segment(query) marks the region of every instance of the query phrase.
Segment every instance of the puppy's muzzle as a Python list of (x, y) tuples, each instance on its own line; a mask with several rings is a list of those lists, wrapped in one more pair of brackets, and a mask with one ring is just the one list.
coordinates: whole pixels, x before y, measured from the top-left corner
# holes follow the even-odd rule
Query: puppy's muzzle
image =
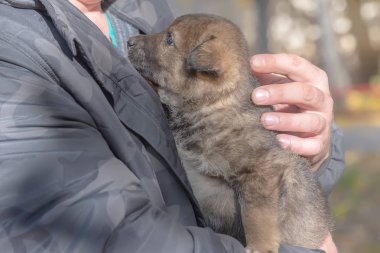
[(130, 38), (127, 42), (128, 49), (132, 48), (132, 47), (136, 46), (137, 42), (136, 43), (136, 38)]
[(137, 37), (130, 37), (127, 42), (128, 52), (128, 56), (131, 61), (135, 66), (136, 67), (141, 64), (137, 64), (140, 63), (145, 59), (144, 49), (143, 51), (144, 44), (141, 38)]

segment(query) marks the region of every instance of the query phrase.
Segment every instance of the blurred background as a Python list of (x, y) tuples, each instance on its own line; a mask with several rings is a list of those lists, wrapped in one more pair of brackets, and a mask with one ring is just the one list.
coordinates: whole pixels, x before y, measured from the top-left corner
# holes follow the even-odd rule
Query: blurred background
[(328, 73), (331, 91), (335, 101), (335, 120), (344, 131), (347, 169), (330, 197), (330, 202), (336, 225), (333, 235), (340, 253), (380, 253), (380, 247), (380, 56), (380, 0), (285, 0), (281, 1), (267, 0), (198, 0), (168, 0), (176, 16), (187, 13), (213, 13), (230, 19), (240, 27), (246, 37), (252, 54), (268, 52), (273, 53), (294, 53), (302, 56), (322, 68)]

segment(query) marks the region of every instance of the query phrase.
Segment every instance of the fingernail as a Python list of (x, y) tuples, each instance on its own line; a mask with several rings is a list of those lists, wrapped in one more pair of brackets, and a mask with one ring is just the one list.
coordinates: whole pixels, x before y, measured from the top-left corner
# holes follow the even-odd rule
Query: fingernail
[(254, 91), (254, 98), (255, 102), (263, 102), (269, 98), (269, 93), (266, 89), (258, 88)]
[(279, 118), (277, 116), (269, 115), (268, 116), (264, 116), (263, 120), (263, 124), (266, 126), (273, 126), (278, 124), (279, 122)]
[(251, 64), (255, 67), (261, 67), (265, 65), (265, 61), (264, 61), (263, 57), (258, 56), (254, 56), (251, 61)]
[(290, 140), (286, 138), (280, 137), (277, 138), (279, 142), (282, 147), (282, 148), (287, 149), (290, 147)]

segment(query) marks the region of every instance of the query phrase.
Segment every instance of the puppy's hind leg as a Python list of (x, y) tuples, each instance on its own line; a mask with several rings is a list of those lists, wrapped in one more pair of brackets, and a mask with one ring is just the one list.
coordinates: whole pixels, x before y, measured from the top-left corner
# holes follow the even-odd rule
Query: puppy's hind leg
[(263, 190), (262, 185), (258, 185), (256, 180), (256, 183), (246, 181), (248, 185), (242, 186), (241, 199), (241, 206), (242, 218), (247, 244), (247, 249), (252, 250), (252, 252), (269, 253), (277, 253), (278, 251), (281, 239), (279, 218), (278, 201), (278, 194), (277, 189), (271, 191)]
[(251, 209), (242, 211), (242, 215), (243, 223), (246, 235), (247, 244), (247, 248), (261, 253), (277, 253), (279, 248), (280, 240), (280, 232), (277, 213), (272, 213), (276, 210), (272, 208), (263, 208), (255, 206), (246, 205), (245, 209)]

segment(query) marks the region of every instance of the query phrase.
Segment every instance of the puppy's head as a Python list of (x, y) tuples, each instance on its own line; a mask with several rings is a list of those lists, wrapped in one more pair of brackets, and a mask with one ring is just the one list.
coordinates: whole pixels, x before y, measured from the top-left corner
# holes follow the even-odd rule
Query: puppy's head
[(243, 76), (249, 73), (247, 48), (246, 43), (239, 29), (231, 22), (223, 18), (215, 16), (198, 14), (199, 15), (186, 15), (178, 18), (163, 32), (159, 34), (132, 37), (128, 42), (130, 61), (145, 78), (157, 85), (157, 89), (163, 103), (174, 105), (182, 104), (188, 102), (210, 101), (219, 98), (235, 89)]

